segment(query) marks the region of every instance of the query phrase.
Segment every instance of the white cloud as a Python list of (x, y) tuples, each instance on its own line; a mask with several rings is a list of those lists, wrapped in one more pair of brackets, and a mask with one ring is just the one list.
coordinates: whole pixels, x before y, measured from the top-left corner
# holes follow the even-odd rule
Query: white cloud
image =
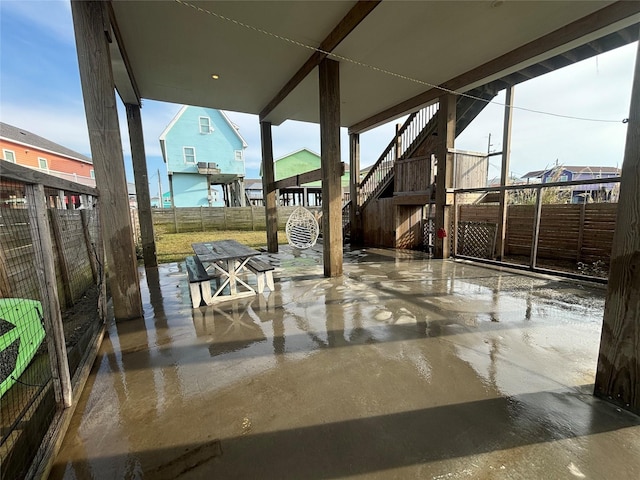
[(21, 18), (26, 22), (30, 24), (41, 33), (45, 33), (64, 43), (75, 45), (75, 38), (73, 28), (69, 28), (72, 23), (71, 7), (69, 1), (59, 0), (35, 1), (13, 0), (2, 0), (0, 3), (0, 10), (2, 15), (11, 14)]
[(74, 105), (68, 105), (63, 109), (53, 106), (27, 106), (4, 103), (2, 107), (2, 121), (11, 125), (22, 128), (42, 137), (85, 155), (90, 156), (89, 140), (85, 114), (81, 103)]

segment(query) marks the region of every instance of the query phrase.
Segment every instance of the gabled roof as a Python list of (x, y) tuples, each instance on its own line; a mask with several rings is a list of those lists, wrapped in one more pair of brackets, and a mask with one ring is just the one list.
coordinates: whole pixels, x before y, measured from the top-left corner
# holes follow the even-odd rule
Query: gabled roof
[(83, 162), (92, 164), (91, 158), (37, 135), (24, 129), (0, 122), (0, 138), (9, 141), (43, 151), (52, 153)]
[[(188, 108), (200, 108), (188, 105), (183, 105), (174, 117), (164, 129), (159, 138), (163, 159), (166, 164), (166, 157), (165, 144), (166, 136), (173, 127)], [(225, 121), (240, 140), (242, 142), (243, 148), (247, 148), (248, 145), (242, 136), (239, 131), (239, 127), (232, 122), (231, 122), (223, 110), (212, 109), (217, 110)], [(211, 109), (210, 107), (200, 107), (202, 108)]]
[(619, 175), (621, 171), (618, 167), (598, 166), (567, 166), (559, 165), (548, 169), (532, 171), (525, 174), (520, 178), (540, 178), (549, 172), (553, 172), (557, 169), (561, 169), (565, 171), (568, 171), (574, 174), (586, 173), (601, 174), (615, 174)]
[(317, 156), (319, 160), (321, 155), (307, 148), (304, 147), (297, 150), (282, 156), (274, 160), (274, 162), (276, 162), (283, 159), (288, 158), (297, 154), (304, 151), (316, 156)]

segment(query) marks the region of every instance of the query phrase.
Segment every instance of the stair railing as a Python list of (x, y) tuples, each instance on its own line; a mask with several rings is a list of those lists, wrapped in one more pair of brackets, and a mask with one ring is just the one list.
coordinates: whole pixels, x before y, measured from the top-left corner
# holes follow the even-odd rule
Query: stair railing
[(385, 149), (362, 181), (360, 187), (360, 193), (359, 204), (362, 205), (373, 195), (377, 192), (381, 185), (384, 185), (391, 175), (396, 161), (404, 155), (409, 150), (414, 147), (414, 144), (421, 135), (427, 125), (437, 113), (439, 104), (435, 103), (411, 114)]

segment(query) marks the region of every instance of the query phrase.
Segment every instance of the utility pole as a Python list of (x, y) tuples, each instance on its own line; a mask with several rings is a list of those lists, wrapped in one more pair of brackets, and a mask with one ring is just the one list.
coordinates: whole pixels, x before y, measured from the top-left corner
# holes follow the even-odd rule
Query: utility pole
[(158, 180), (158, 191), (159, 199), (158, 204), (159, 208), (164, 208), (163, 197), (162, 187), (161, 182), (160, 171), (158, 168), (157, 172)]

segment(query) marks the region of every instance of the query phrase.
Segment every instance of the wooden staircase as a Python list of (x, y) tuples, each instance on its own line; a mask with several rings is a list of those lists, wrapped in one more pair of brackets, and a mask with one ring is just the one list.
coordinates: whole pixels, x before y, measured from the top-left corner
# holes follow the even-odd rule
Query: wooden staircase
[[(487, 104), (499, 91), (552, 71), (619, 47), (637, 40), (637, 25), (630, 26), (518, 71), (465, 93), (482, 100), (461, 96), (457, 99), (456, 112), (456, 136), (463, 132), (473, 119), (485, 108)], [(362, 209), (372, 200), (393, 194), (395, 167), (397, 160), (410, 158), (421, 144), (430, 136), (437, 132), (437, 118), (438, 104), (434, 104), (411, 114), (361, 182), (359, 204)], [(349, 221), (351, 201), (343, 207), (343, 216), (344, 238), (348, 238), (350, 228)]]

